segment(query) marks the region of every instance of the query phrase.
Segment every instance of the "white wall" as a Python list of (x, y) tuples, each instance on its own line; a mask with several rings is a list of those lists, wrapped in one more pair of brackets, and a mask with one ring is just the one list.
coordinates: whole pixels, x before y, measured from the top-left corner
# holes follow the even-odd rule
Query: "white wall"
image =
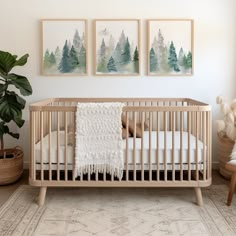
[[(37, 100), (50, 97), (171, 97), (189, 97), (203, 101), (212, 105), (213, 111), (213, 120), (220, 117), (219, 110), (215, 103), (215, 97), (219, 94), (224, 94), (231, 98), (235, 96), (236, 60), (236, 19), (235, 14), (236, 4), (235, 0), (156, 0), (98, 0), (27, 0), (0, 0), (0, 50), (8, 51), (20, 55), (27, 53), (31, 55), (28, 63), (24, 68), (20, 68), (16, 71), (23, 74), (29, 78), (34, 90), (33, 95), (27, 98), (28, 104)], [(40, 60), (41, 54), (40, 37), (40, 21), (44, 18), (87, 18), (89, 29), (89, 72), (88, 77), (44, 77), (40, 75)], [(142, 20), (141, 29), (142, 36), (141, 76), (137, 77), (109, 77), (103, 78), (93, 76), (93, 21), (97, 18), (138, 18)], [(146, 20), (150, 18), (194, 18), (194, 75), (190, 77), (146, 77)], [(21, 137), (19, 141), (7, 137), (7, 146), (20, 145), (24, 148), (27, 163), (29, 154), (29, 117), (28, 106), (24, 113), (26, 123), (20, 131)], [(213, 159), (217, 162), (216, 147), (216, 133), (213, 125)]]

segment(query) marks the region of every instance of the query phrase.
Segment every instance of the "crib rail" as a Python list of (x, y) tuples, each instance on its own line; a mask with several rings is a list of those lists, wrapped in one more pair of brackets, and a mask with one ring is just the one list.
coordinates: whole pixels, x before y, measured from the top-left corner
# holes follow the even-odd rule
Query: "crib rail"
[[(54, 98), (30, 105), (31, 138), (30, 183), (36, 186), (128, 186), (136, 187), (141, 186), (149, 187), (160, 186), (166, 187), (171, 186), (186, 186), (193, 187), (208, 186), (211, 182), (211, 109), (209, 105), (187, 98)], [(106, 173), (90, 172), (81, 176), (77, 177), (75, 169), (75, 120), (76, 104), (80, 102), (124, 102), (123, 115), (126, 125), (126, 134), (123, 142), (125, 147), (124, 152), (124, 157), (125, 161), (124, 166), (123, 178), (120, 180), (114, 176)], [(129, 137), (129, 130), (133, 124), (133, 137)]]

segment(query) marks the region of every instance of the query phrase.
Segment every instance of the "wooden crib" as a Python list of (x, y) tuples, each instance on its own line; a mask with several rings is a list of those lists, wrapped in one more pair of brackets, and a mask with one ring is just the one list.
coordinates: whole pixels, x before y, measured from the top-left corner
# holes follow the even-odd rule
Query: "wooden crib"
[[(197, 203), (200, 207), (203, 203), (201, 191), (201, 187), (205, 187), (210, 185), (212, 180), (211, 166), (212, 162), (211, 157), (211, 109), (209, 105), (201, 102), (186, 98), (54, 98), (38, 102), (30, 105), (31, 150), (30, 161), (30, 172), (29, 181), (30, 185), (40, 187), (39, 200), (39, 205), (44, 205), (47, 187), (164, 187), (193, 187), (195, 191)], [(123, 110), (123, 117), (126, 123), (125, 136), (123, 140), (124, 164), (123, 178), (120, 180), (112, 175), (105, 173), (90, 173), (77, 177), (75, 173), (75, 115), (78, 102), (121, 102), (126, 104)], [(131, 125), (132, 127), (132, 138), (130, 135)]]

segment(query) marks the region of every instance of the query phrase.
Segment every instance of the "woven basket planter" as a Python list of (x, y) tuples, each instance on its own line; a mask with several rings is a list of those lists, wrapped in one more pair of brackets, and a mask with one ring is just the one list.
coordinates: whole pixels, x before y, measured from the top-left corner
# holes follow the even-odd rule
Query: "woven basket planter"
[(232, 172), (231, 172), (226, 169), (225, 170), (225, 165), (229, 160), (230, 162), (231, 157), (230, 156), (232, 152), (233, 147), (235, 143), (235, 142), (230, 139), (226, 136), (221, 134), (222, 133), (218, 133), (218, 149), (219, 167), (219, 171), (221, 175), (227, 179), (230, 179), (232, 174)]
[(12, 183), (18, 180), (21, 176), (23, 172), (23, 151), (17, 147), (13, 149), (8, 149), (0, 150), (0, 185), (4, 185)]

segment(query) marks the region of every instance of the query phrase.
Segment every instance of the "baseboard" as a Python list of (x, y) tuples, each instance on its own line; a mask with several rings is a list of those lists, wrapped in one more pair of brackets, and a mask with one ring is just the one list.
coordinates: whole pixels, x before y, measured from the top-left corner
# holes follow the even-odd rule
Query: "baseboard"
[[(219, 168), (219, 162), (213, 162), (212, 165), (212, 169), (214, 170), (218, 170)], [(29, 162), (25, 161), (24, 164), (24, 169), (29, 169)]]

